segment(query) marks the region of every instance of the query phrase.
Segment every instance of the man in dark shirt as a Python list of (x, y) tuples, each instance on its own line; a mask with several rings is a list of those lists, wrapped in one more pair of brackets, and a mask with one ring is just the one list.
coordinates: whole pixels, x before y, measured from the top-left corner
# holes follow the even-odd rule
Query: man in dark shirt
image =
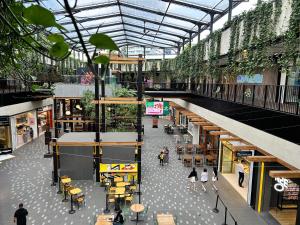
[(16, 211), (14, 215), (14, 223), (18, 222), (17, 223), (17, 225), (26, 225), (26, 216), (28, 215), (28, 211), (24, 208), (23, 209), (23, 205), (21, 202), (19, 205), (19, 209), (17, 210)]

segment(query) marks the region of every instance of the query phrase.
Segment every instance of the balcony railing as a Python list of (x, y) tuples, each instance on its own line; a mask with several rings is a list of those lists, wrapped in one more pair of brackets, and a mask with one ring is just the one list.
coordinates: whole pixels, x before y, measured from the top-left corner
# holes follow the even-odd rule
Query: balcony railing
[(36, 84), (37, 85), (42, 85), (43, 83), (44, 82), (36, 81), (27, 81), (25, 85), (24, 82), (20, 80), (6, 79), (0, 79), (0, 94), (18, 93), (23, 92), (31, 92), (32, 90), (32, 85)]
[(300, 86), (288, 86), (266, 85), (240, 84), (201, 84), (199, 85), (192, 85), (191, 92), (198, 95), (226, 101), (268, 109), (292, 114), (299, 115), (300, 93)]
[[(147, 82), (143, 83), (144, 91), (183, 91), (197, 95), (221, 100), (246, 105), (273, 110), (296, 115), (300, 115), (300, 86), (276, 85), (266, 85), (244, 84), (197, 84), (177, 83), (150, 83)], [(135, 90), (137, 86), (136, 82), (122, 82), (122, 85)]]

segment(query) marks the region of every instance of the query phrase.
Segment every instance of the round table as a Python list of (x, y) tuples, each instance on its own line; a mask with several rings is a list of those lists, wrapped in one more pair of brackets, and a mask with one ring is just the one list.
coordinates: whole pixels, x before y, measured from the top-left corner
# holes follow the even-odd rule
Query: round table
[(142, 204), (134, 204), (132, 205), (131, 205), (130, 209), (134, 212), (136, 213), (136, 219), (131, 220), (134, 221), (136, 221), (136, 223), (139, 221), (143, 221), (138, 219), (140, 218), (138, 218), (140, 212), (144, 211), (144, 207), (145, 208)]
[(141, 204), (135, 204), (131, 205), (130, 209), (134, 212), (138, 213), (144, 211), (144, 206)]

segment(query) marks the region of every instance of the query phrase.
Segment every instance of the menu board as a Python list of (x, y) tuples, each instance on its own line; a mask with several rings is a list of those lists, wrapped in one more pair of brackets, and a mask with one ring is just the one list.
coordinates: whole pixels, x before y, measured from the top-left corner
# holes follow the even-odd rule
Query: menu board
[(298, 200), (299, 190), (299, 186), (296, 184), (292, 182), (290, 183), (289, 183), (287, 188), (284, 190), (283, 197), (284, 200)]
[(137, 172), (138, 165), (137, 163), (131, 164), (106, 164), (100, 163), (100, 173), (114, 173), (121, 172)]

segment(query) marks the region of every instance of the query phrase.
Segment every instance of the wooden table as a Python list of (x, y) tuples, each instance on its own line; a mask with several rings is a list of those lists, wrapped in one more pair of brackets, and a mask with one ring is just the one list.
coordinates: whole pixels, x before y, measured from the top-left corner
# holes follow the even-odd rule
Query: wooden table
[(186, 154), (183, 156), (183, 160), (192, 160), (192, 155)]
[(136, 221), (136, 225), (138, 221), (143, 221), (139, 219), (139, 213), (143, 211), (144, 211), (144, 206), (141, 204), (134, 204), (132, 205), (131, 205), (130, 209), (134, 212), (136, 213), (136, 219), (131, 220), (134, 221)]
[(114, 177), (114, 182), (123, 182), (123, 178), (121, 177), (116, 177), (115, 179)]
[(125, 194), (125, 187), (117, 187), (114, 193), (116, 195), (120, 195)]
[(73, 195), (74, 195), (78, 194), (82, 192), (82, 190), (78, 188), (75, 188), (69, 191), (69, 192), (71, 196), (71, 209), (69, 210), (69, 214), (74, 214), (75, 212), (75, 210), (73, 208)]
[(194, 156), (195, 160), (201, 160), (203, 158), (199, 155), (196, 155)]
[(172, 214), (157, 214), (157, 221), (158, 225), (175, 225), (175, 223), (174, 218)]
[(114, 215), (105, 214), (101, 214), (99, 215), (98, 215), (96, 224), (94, 225), (113, 225)]
[(111, 221), (98, 221), (94, 224), (97, 225), (113, 225), (113, 222)]
[(73, 188), (75, 189), (70, 190), (70, 194), (73, 195), (74, 195), (78, 194), (82, 192), (82, 190), (78, 188)]
[(71, 182), (71, 178), (64, 178), (66, 179), (61, 179), (61, 183), (64, 184), (70, 183)]
[(117, 184), (116, 182), (116, 187), (124, 187), (130, 185), (130, 182), (118, 182)]

